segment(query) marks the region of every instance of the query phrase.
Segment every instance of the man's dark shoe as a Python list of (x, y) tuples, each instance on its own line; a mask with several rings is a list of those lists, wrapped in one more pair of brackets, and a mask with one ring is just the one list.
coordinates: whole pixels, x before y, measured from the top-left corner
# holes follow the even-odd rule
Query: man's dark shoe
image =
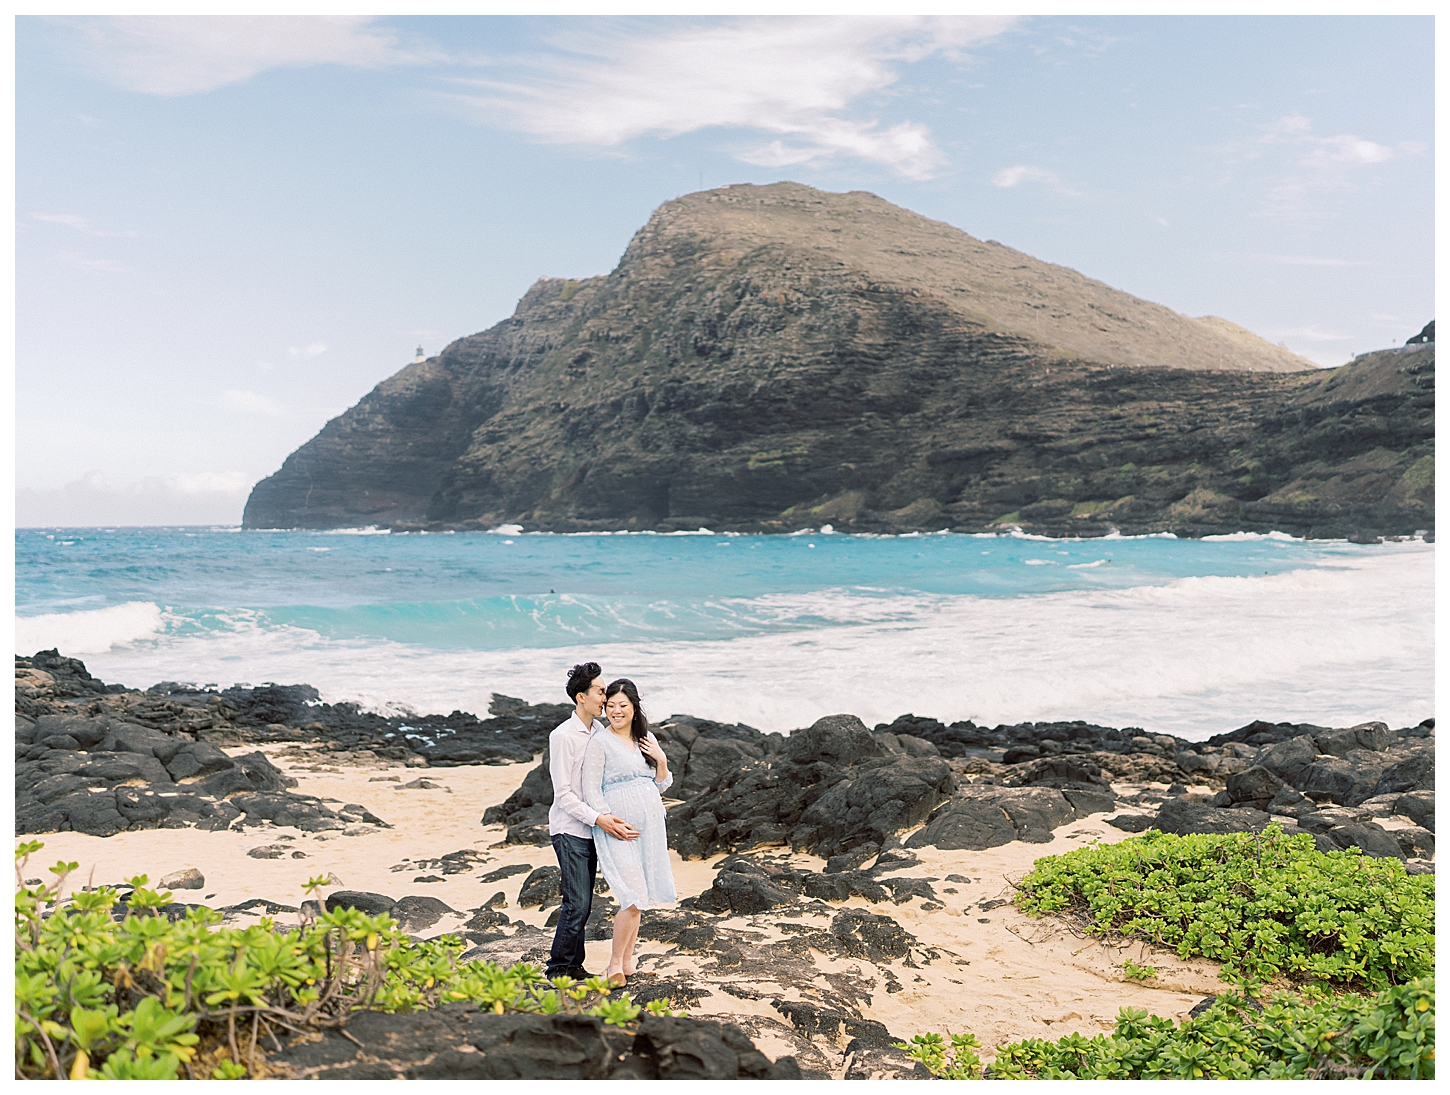
[(581, 966), (579, 967), (574, 967), (567, 971), (567, 975), (580, 982), (587, 981), (595, 976)]

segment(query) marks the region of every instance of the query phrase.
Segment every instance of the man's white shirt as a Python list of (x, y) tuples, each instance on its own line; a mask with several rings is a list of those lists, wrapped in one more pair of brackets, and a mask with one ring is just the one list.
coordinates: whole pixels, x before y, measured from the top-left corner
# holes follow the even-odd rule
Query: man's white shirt
[(604, 725), (601, 721), (587, 728), (576, 713), (572, 715), (551, 732), (549, 740), (550, 772), (555, 798), (549, 812), (549, 832), (551, 836), (565, 834), (587, 839), (593, 839), (593, 827), (599, 814), (583, 800), (582, 781), (584, 752), (592, 734)]

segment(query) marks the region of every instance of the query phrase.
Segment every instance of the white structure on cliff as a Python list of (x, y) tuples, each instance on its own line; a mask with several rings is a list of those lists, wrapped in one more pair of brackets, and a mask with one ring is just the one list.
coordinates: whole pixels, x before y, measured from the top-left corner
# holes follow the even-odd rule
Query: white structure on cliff
[(416, 357), (413, 359), (414, 363), (420, 363), (425, 360), (424, 349), (421, 345), (416, 348)]

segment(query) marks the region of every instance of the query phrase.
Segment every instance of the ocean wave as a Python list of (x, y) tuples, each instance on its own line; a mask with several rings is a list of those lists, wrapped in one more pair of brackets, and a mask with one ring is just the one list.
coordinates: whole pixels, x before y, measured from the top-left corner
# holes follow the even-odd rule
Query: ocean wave
[(15, 618), (16, 651), (24, 657), (44, 649), (58, 649), (67, 656), (103, 654), (114, 648), (159, 634), (165, 627), (162, 609), (153, 602), (131, 602), (104, 608)]
[[(1204, 542), (1248, 542), (1268, 540), (1273, 541), (1295, 543), (1303, 543), (1307, 542), (1305, 538), (1278, 531), (1272, 531), (1265, 533), (1243, 531), (1225, 534), (1208, 535), (1201, 538)], [(1321, 541), (1327, 543), (1348, 543), (1347, 539), (1340, 538)]]
[[(654, 714), (682, 712), (779, 731), (807, 725), (827, 713), (852, 712), (872, 725), (909, 711), (949, 722), (966, 718), (985, 723), (1078, 718), (1202, 738), (1261, 718), (1343, 726), (1374, 718), (1410, 725), (1433, 713), (1433, 553), (1424, 551), (1340, 558), (1271, 575), (1185, 578), (1157, 586), (1066, 591), (1006, 597), (894, 593), (882, 596), (847, 590), (709, 601), (722, 620), (736, 613), (739, 630), (686, 640), (606, 628), (548, 648), (444, 649), (434, 643), (330, 637), (254, 613), (231, 613), (225, 626), (176, 630), (111, 649), (88, 662), (99, 676), (143, 687), (162, 679), (269, 680), (312, 683), (330, 700), (346, 699), (377, 707), (398, 703), (419, 711), (485, 710), (493, 691), (537, 701), (560, 700), (567, 666), (588, 657), (639, 681)], [(678, 606), (661, 606), (661, 614), (689, 615)]]

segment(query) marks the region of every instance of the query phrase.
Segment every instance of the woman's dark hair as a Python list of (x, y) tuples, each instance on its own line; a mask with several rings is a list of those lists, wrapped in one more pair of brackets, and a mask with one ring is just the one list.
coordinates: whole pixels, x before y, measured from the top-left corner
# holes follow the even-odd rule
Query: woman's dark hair
[[(625, 677), (614, 681), (606, 687), (606, 702), (618, 693), (623, 693), (633, 706), (633, 717), (631, 725), (631, 737), (637, 744), (646, 740), (649, 729), (648, 721), (642, 707), (637, 689), (633, 681)], [(652, 769), (657, 767), (656, 761), (645, 754), (644, 759), (647, 765)]]
[(602, 669), (598, 663), (592, 661), (575, 665), (571, 668), (566, 687), (566, 693), (571, 701), (575, 701), (579, 693), (588, 691), (593, 681), (602, 675)]

